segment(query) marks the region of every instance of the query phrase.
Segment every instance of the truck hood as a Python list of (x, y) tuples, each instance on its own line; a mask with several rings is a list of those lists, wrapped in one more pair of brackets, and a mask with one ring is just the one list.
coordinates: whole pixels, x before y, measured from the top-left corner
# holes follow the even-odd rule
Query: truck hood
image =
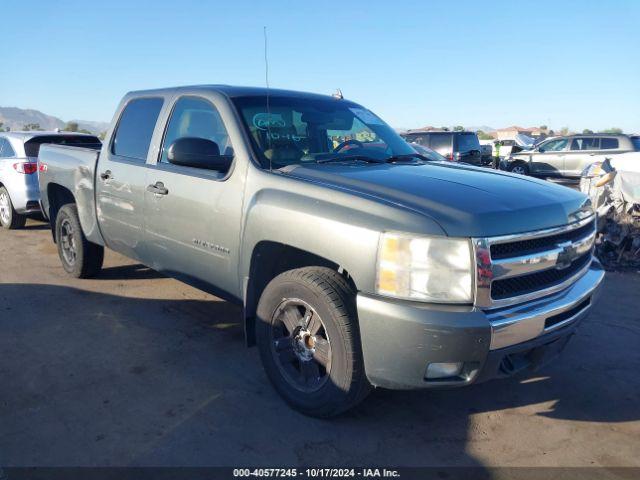
[(586, 211), (591, 211), (590, 202), (586, 196), (569, 188), (528, 177), (480, 168), (437, 162), (432, 162), (425, 164), (364, 164), (296, 165), (280, 170), (286, 175), (388, 202), (422, 213), (437, 222), (449, 236), (470, 237), (492, 236), (525, 232), (564, 225), (584, 217)]

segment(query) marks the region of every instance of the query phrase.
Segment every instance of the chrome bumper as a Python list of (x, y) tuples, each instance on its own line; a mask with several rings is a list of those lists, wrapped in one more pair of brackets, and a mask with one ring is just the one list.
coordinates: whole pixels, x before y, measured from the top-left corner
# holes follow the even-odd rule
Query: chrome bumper
[(490, 350), (500, 349), (530, 340), (578, 321), (587, 315), (599, 295), (604, 273), (602, 266), (594, 259), (589, 270), (570, 287), (553, 295), (512, 307), (485, 312), (491, 325), (491, 337)]

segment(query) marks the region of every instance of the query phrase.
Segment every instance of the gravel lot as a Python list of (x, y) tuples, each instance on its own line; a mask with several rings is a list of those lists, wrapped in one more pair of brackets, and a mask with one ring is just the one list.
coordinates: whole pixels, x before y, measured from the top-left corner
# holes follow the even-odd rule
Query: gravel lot
[(640, 466), (640, 274), (608, 274), (602, 300), (558, 362), (528, 377), (490, 383), (452, 391), (374, 392), (360, 408), (332, 421), (311, 420), (292, 411), (277, 396), (262, 371), (256, 349), (245, 349), (237, 308), (108, 252), (104, 272), (99, 279), (77, 281), (64, 276), (46, 225), (31, 221), (26, 231), (0, 233), (0, 466), (160, 465), (227, 466), (365, 465), (396, 466), (450, 465), (519, 466)]

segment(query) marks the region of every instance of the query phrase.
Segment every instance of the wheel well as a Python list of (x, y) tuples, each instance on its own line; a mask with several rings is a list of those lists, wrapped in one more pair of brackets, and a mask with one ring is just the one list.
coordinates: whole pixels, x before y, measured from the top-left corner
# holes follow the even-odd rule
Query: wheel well
[(61, 207), (67, 204), (76, 202), (74, 195), (69, 189), (58, 184), (49, 184), (47, 190), (47, 196), (49, 203), (49, 210), (48, 215), (53, 237), (54, 242), (56, 241), (55, 234), (55, 227), (57, 215)]
[(263, 241), (256, 246), (252, 254), (246, 296), (244, 312), (246, 341), (249, 346), (255, 345), (255, 319), (258, 302), (262, 293), (270, 281), (278, 275), (286, 271), (309, 266), (327, 267), (340, 273), (356, 292), (356, 286), (349, 273), (333, 261), (310, 252), (277, 242)]
[(512, 162), (510, 168), (513, 169), (513, 167), (518, 166), (516, 165), (521, 165), (525, 167), (526, 169), (530, 168), (528, 166), (528, 162), (524, 161), (526, 160), (519, 159)]

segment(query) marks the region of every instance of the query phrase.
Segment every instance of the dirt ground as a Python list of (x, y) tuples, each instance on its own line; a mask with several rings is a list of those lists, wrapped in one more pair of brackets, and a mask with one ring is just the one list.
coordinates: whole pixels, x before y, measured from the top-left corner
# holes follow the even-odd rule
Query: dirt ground
[(289, 409), (274, 392), (261, 368), (256, 350), (245, 348), (237, 308), (108, 252), (103, 274), (95, 280), (73, 280), (64, 275), (46, 225), (31, 221), (25, 231), (0, 231), (0, 466), (156, 465), (161, 466), (310, 466), (337, 465), (426, 466), (640, 466), (640, 274), (607, 274), (602, 300), (556, 363), (528, 376), (449, 391), (374, 392), (361, 407), (330, 422), (307, 418)]

